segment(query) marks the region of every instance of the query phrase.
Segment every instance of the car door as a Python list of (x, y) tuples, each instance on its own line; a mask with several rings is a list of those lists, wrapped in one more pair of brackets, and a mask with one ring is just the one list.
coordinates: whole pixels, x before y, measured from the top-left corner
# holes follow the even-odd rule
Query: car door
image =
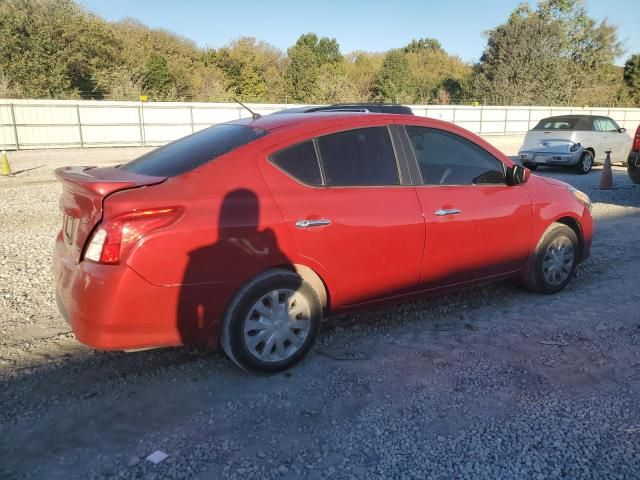
[(407, 125), (405, 129), (417, 166), (419, 181), (415, 188), (423, 210), (426, 222), (426, 236), (420, 286), (423, 290), (462, 284), (472, 281), (504, 275), (520, 270), (525, 264), (530, 247), (532, 226), (532, 205), (524, 186), (507, 186), (505, 179), (505, 165), (489, 152), (470, 140), (448, 130)]
[(593, 130), (594, 146), (596, 153), (596, 160), (603, 163), (606, 157), (606, 151), (611, 151), (612, 159), (618, 156), (617, 136), (618, 130), (612, 120), (606, 117), (597, 117), (593, 119)]
[(268, 159), (263, 169), (263, 173), (283, 214), (300, 255), (308, 265), (322, 275), (330, 275), (337, 288), (331, 299), (332, 308), (360, 303), (369, 300), (414, 290), (418, 283), (424, 244), (425, 228), (421, 208), (412, 186), (401, 178), (389, 128), (384, 125), (345, 130), (308, 139), (288, 147), (266, 152)]
[(621, 131), (620, 126), (612, 119), (608, 118), (610, 125), (607, 127), (610, 129), (609, 134), (611, 136), (613, 145), (612, 156), (612, 162), (623, 162), (627, 160), (632, 142), (631, 138), (625, 130)]

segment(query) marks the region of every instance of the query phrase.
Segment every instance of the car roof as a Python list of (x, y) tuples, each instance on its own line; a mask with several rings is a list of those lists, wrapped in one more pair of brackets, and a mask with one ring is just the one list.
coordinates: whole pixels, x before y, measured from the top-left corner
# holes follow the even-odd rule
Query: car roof
[(574, 115), (562, 115), (543, 118), (537, 123), (534, 129), (543, 129), (542, 125), (549, 122), (566, 122), (571, 124), (571, 128), (567, 130), (591, 130), (591, 126), (594, 119), (599, 118), (610, 118), (603, 115), (599, 116), (580, 114)]
[(298, 113), (280, 113), (276, 115), (265, 115), (253, 120), (251, 117), (232, 121), (227, 123), (233, 124), (249, 126), (269, 131), (273, 131), (295, 127), (319, 125), (334, 121), (339, 121), (351, 118), (359, 118), (366, 117), (386, 120), (390, 123), (399, 120), (405, 120), (409, 123), (419, 118), (423, 120), (434, 120), (423, 117), (417, 117), (413, 115), (406, 115), (378, 113), (343, 111), (319, 111), (321, 112)]
[(375, 103), (369, 103), (348, 103), (297, 107), (274, 112), (274, 114), (293, 113), (307, 113), (332, 111), (341, 112), (360, 112), (383, 113), (392, 114), (413, 115), (412, 108), (399, 104)]
[(604, 118), (611, 119), (611, 117), (604, 115), (598, 115), (576, 114), (570, 115), (562, 115), (546, 117), (541, 119), (540, 122), (547, 121), (561, 121), (565, 120), (570, 121), (580, 121), (589, 122), (595, 119), (600, 118)]

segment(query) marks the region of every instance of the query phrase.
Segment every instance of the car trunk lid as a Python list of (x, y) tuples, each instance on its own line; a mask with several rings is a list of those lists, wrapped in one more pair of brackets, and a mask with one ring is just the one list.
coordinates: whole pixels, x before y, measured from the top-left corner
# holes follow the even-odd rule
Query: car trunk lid
[(535, 152), (538, 151), (543, 152), (564, 151), (574, 143), (574, 132), (566, 130), (531, 130), (526, 134), (521, 151)]
[(167, 178), (143, 175), (121, 170), (117, 167), (96, 168), (92, 167), (63, 167), (55, 170), (56, 177), (62, 183), (63, 189), (59, 203), (63, 214), (62, 227), (62, 236), (74, 260), (78, 262), (87, 239), (97, 223), (102, 219), (103, 201), (109, 195), (117, 191), (154, 185), (162, 182)]

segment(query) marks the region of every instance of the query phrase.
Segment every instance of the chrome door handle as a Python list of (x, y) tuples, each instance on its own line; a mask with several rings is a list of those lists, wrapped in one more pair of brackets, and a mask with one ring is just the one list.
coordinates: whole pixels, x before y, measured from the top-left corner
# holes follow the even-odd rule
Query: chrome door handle
[(304, 219), (306, 220), (298, 220), (295, 224), (297, 228), (306, 228), (318, 226), (327, 226), (331, 224), (331, 221), (327, 219), (309, 220)]
[(437, 216), (455, 215), (461, 213), (461, 209), (439, 209), (434, 212)]

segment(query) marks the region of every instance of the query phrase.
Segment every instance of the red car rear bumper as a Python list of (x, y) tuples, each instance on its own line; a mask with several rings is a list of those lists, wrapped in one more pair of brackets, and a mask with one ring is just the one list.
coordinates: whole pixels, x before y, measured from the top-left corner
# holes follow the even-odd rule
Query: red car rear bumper
[[(212, 346), (217, 345), (220, 321), (226, 302), (226, 295), (212, 295), (210, 286), (194, 286), (190, 287), (176, 286), (154, 286), (127, 265), (104, 265), (87, 261), (75, 262), (60, 235), (56, 242), (53, 266), (56, 285), (56, 298), (59, 309), (71, 327), (77, 339), (91, 348), (103, 350), (120, 350), (193, 344)], [(215, 292), (227, 293), (231, 288), (217, 288)]]

